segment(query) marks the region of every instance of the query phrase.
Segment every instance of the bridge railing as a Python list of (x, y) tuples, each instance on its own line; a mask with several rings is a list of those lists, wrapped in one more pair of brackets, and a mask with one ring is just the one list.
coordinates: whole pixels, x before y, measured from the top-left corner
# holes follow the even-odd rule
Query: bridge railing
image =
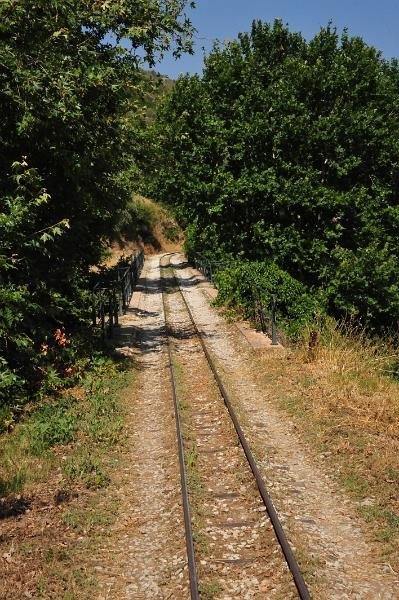
[[(276, 294), (271, 294), (260, 286), (254, 283), (252, 285), (252, 305), (251, 316), (257, 327), (263, 333), (271, 338), (272, 345), (278, 345), (276, 317), (277, 302), (277, 298)], [(233, 264), (231, 261), (213, 261), (199, 254), (195, 254), (193, 258), (194, 266), (212, 283), (214, 283), (214, 276), (220, 271), (227, 268)]]
[(134, 289), (137, 284), (144, 262), (144, 254), (143, 250), (137, 250), (133, 254), (116, 269), (116, 277), (112, 280), (106, 283), (100, 281), (94, 286), (92, 294), (92, 325), (101, 329), (104, 337), (107, 332), (108, 337), (112, 338), (114, 331), (114, 327), (119, 325), (119, 316), (125, 314), (129, 305)]

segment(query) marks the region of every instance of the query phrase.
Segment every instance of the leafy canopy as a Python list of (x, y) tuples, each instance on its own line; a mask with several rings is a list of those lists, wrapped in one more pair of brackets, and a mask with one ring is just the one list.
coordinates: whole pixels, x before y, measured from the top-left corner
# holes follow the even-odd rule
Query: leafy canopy
[[(171, 46), (176, 56), (191, 49), (192, 26), (184, 13), (184, 0), (4, 0), (0, 4), (0, 204), (0, 402), (23, 397), (27, 388), (35, 390), (45, 381), (50, 368), (62, 375), (65, 364), (54, 356), (55, 351), (65, 354), (66, 349), (44, 352), (40, 349), (54, 343), (54, 331), (63, 327), (70, 332), (86, 321), (90, 267), (98, 262), (102, 255), (104, 242), (118, 225), (137, 182), (138, 173), (137, 160), (142, 148), (144, 120), (144, 98), (151, 81), (141, 73), (139, 54), (151, 65)], [(50, 354), (53, 365), (48, 367)]]
[(176, 208), (188, 231), (188, 250), (232, 255), (256, 261), (276, 262), (280, 267), (318, 293), (333, 314), (350, 314), (377, 329), (396, 325), (399, 313), (399, 139), (399, 62), (383, 60), (379, 52), (358, 37), (350, 37), (346, 31), (340, 36), (331, 24), (324, 28), (309, 42), (277, 21), (272, 24), (254, 22), (251, 31), (222, 47), (216, 46), (207, 58), (202, 77), (181, 77), (159, 114), (154, 143), (157, 159), (153, 191)]

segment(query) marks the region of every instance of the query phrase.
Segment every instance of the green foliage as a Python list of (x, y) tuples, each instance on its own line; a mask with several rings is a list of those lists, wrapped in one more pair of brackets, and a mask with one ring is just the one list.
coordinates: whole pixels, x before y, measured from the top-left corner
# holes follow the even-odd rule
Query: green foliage
[(64, 467), (64, 472), (67, 477), (72, 480), (77, 479), (83, 481), (87, 488), (96, 489), (107, 487), (110, 482), (110, 478), (104, 471), (100, 460), (89, 453), (85, 452), (77, 457), (72, 457), (67, 460)]
[(274, 263), (246, 261), (238, 262), (233, 266), (218, 272), (215, 278), (218, 294), (217, 300), (219, 304), (230, 305), (242, 312), (249, 318), (253, 317), (253, 311), (258, 292), (266, 308), (270, 303), (272, 294), (276, 294), (279, 323), (284, 324), (289, 334), (295, 337), (299, 334), (302, 328), (312, 321), (315, 317), (323, 312), (322, 305), (308, 293), (306, 287), (300, 282), (281, 269)]
[[(140, 71), (140, 53), (151, 65), (170, 47), (176, 55), (191, 50), (191, 25), (184, 14), (185, 0), (148, 1), (104, 0), (89, 2), (84, 0), (4, 0), (0, 4), (0, 191), (0, 403), (19, 404), (46, 387), (52, 389), (61, 386), (76, 346), (77, 332), (87, 325), (89, 314), (87, 298), (91, 268), (102, 256), (104, 242), (116, 227), (137, 183), (146, 116), (145, 99), (158, 84)], [(55, 347), (46, 352), (42, 348), (52, 343), (57, 329), (67, 332), (68, 347)], [(123, 48), (120, 40), (129, 41), (130, 49)]]
[(68, 398), (63, 401), (56, 404), (46, 404), (36, 411), (30, 421), (24, 428), (23, 436), (26, 440), (28, 452), (35, 456), (40, 456), (49, 449), (54, 446), (60, 444), (65, 445), (69, 443), (73, 440), (78, 427), (78, 416), (71, 408), (71, 399)]
[(179, 79), (159, 113), (153, 144), (157, 165), (149, 191), (174, 207), (186, 228), (189, 253), (209, 251), (257, 261), (274, 262), (312, 290), (321, 290), (329, 310), (336, 315), (349, 315), (377, 331), (396, 324), (399, 312), (399, 207), (398, 203), (399, 187), (399, 64), (382, 60), (378, 51), (346, 32), (340, 37), (330, 23), (308, 42), (300, 34), (290, 32), (279, 20), (271, 25), (255, 21), (251, 31), (222, 47), (216, 46), (206, 60), (203, 76), (184, 76)]
[(86, 433), (91, 439), (93, 443), (111, 447), (118, 442), (122, 428), (122, 419), (117, 398), (116, 393), (121, 386), (121, 378), (112, 377), (114, 368), (108, 361), (100, 362), (97, 361), (96, 369), (93, 374), (87, 377), (85, 383), (85, 391), (89, 406), (83, 422), (83, 427)]
[(154, 226), (156, 219), (156, 215), (153, 207), (151, 204), (143, 202), (139, 196), (133, 196), (130, 200), (122, 214), (115, 233), (124, 235), (129, 239), (137, 239), (139, 235), (142, 239), (149, 235)]

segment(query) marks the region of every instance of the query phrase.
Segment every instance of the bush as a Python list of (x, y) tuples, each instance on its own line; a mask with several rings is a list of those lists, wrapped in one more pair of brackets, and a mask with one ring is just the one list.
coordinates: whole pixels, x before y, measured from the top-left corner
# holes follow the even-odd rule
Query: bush
[(296, 338), (303, 328), (314, 320), (317, 315), (323, 312), (322, 303), (308, 293), (306, 287), (300, 282), (281, 269), (275, 263), (242, 261), (237, 263), (233, 266), (218, 272), (215, 277), (215, 282), (218, 289), (217, 303), (229, 305), (242, 310), (247, 317), (253, 316), (255, 298), (258, 290), (265, 306), (270, 305), (272, 293), (276, 295), (278, 317), (289, 335)]

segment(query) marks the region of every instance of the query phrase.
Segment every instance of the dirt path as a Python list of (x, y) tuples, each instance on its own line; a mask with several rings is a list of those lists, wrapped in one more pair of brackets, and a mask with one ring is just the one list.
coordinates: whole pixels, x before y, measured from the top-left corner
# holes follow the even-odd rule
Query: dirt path
[(181, 508), (180, 482), (173, 407), (168, 376), (164, 331), (164, 318), (160, 286), (159, 257), (151, 257), (146, 259), (146, 265), (128, 313), (121, 320), (122, 328), (120, 334), (121, 353), (135, 353), (138, 359), (139, 373), (132, 399), (132, 410), (129, 416), (130, 434), (126, 442), (125, 468), (120, 480), (118, 494), (121, 500), (120, 517), (103, 552), (103, 561), (96, 568), (101, 587), (100, 600), (188, 599), (188, 589), (183, 518)]

